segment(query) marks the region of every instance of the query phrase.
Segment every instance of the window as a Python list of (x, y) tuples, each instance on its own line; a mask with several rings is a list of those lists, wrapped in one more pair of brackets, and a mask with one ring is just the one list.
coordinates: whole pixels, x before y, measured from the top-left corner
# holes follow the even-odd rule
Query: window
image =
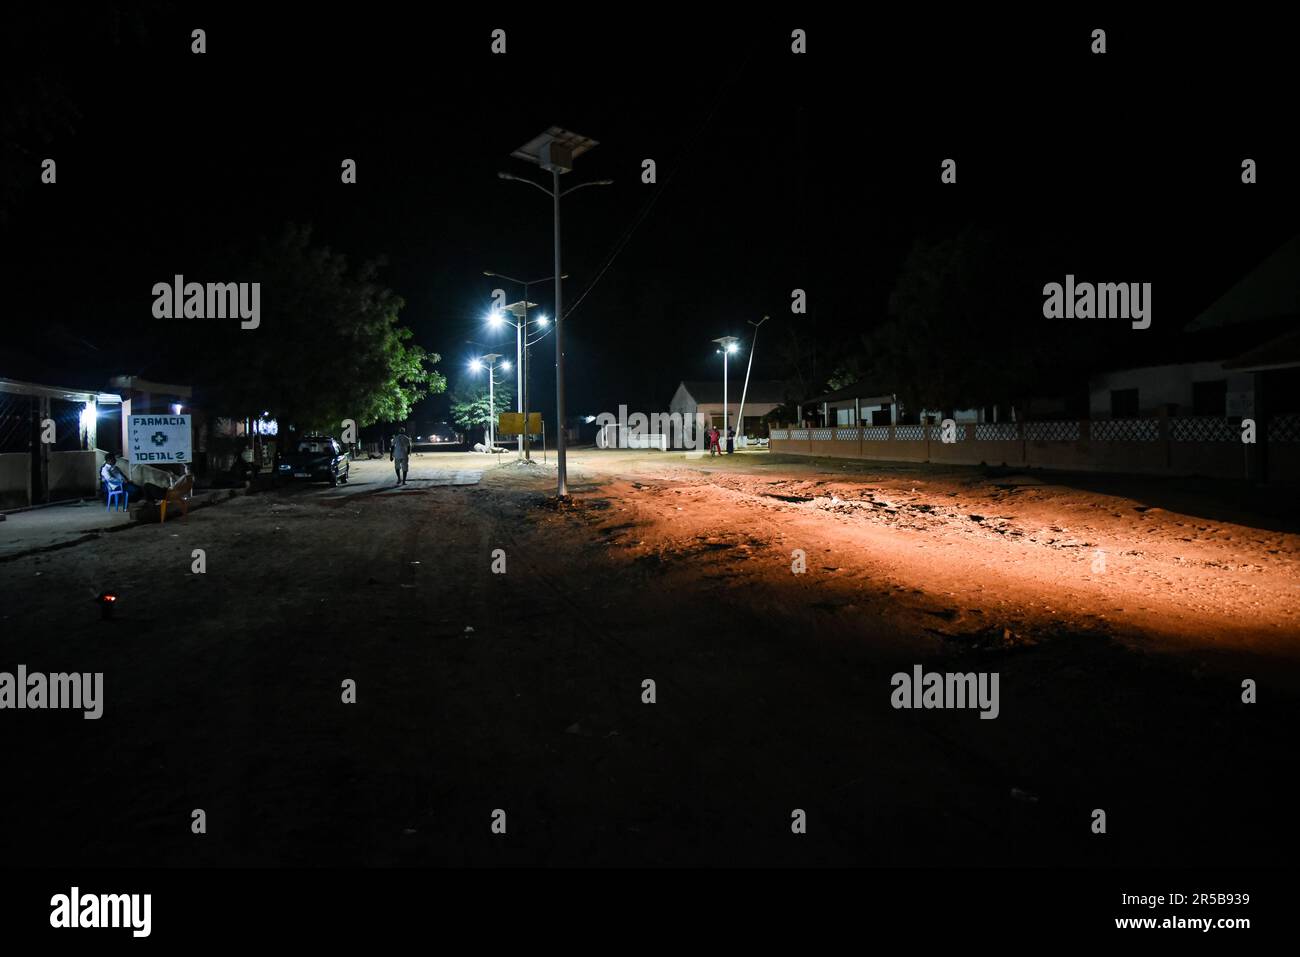
[(1193, 414), (1197, 416), (1226, 416), (1226, 406), (1227, 386), (1226, 379), (1195, 382), (1192, 383)]
[(1139, 390), (1135, 388), (1111, 390), (1111, 418), (1130, 418), (1139, 416)]

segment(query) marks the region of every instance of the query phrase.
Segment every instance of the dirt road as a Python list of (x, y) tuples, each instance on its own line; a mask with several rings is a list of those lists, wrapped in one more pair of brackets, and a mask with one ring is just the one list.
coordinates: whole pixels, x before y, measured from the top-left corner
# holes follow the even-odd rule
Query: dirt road
[[(1243, 519), (1225, 506), (1175, 505), (1176, 490), (1147, 488), (1146, 499), (1019, 476), (840, 466), (743, 455), (721, 463), (642, 454), (574, 453), (569, 506), (549, 502), (553, 472), (487, 464), (477, 455), (417, 456), (408, 488), (391, 489), (388, 462), (359, 463), (351, 485), (248, 496), (172, 521), (1, 565), (0, 670), (103, 671), (106, 702), (98, 722), (67, 712), (0, 711), (7, 781), (1, 798), (7, 859), (16, 864), (560, 864), (822, 863), (851, 864), (1258, 863), (1284, 861), (1295, 849), (1290, 763), (1295, 707), (1299, 536), (1280, 519)], [(1002, 697), (996, 721), (969, 710), (901, 710), (891, 707), (891, 676), (920, 664), (933, 671), (998, 672)], [(107, 587), (120, 594), (115, 620), (102, 622), (91, 598)], [(1241, 703), (1242, 679), (1259, 681), (1259, 704)], [(806, 811), (808, 834), (791, 834), (793, 810)], [(1107, 834), (1090, 832), (1093, 810), (1107, 811)], [(207, 834), (191, 833), (193, 809), (206, 811)], [(494, 810), (506, 812), (506, 835), (491, 833)], [(356, 704), (340, 700), (346, 679), (356, 682)], [(207, 571), (195, 575), (193, 549), (203, 549)]]

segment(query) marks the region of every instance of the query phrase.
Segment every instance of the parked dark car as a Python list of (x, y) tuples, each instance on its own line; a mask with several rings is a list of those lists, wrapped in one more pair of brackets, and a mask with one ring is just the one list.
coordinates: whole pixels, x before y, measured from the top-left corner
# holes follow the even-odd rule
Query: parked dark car
[(290, 480), (327, 481), (332, 486), (347, 482), (349, 477), (350, 461), (339, 443), (330, 436), (310, 435), (291, 440), (278, 456), (276, 474), (276, 481)]

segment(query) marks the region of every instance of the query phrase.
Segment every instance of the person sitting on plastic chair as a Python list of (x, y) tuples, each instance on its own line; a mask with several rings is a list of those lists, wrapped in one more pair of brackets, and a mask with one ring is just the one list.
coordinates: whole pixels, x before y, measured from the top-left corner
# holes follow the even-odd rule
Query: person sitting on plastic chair
[[(100, 476), (107, 503), (111, 507), (115, 497), (121, 503), (119, 507), (124, 510), (128, 507), (130, 498), (142, 495), (149, 501), (157, 501), (165, 491), (152, 483), (142, 486), (130, 481), (118, 466), (116, 456), (109, 452), (105, 457), (105, 462), (100, 471)], [(120, 494), (114, 497), (115, 492)]]
[(116, 500), (121, 511), (127, 509), (131, 495), (140, 495), (142, 489), (134, 483), (130, 482), (116, 464), (117, 460), (114, 454), (110, 453), (105, 456), (105, 461), (100, 471), (101, 482), (106, 498), (106, 504), (110, 509)]

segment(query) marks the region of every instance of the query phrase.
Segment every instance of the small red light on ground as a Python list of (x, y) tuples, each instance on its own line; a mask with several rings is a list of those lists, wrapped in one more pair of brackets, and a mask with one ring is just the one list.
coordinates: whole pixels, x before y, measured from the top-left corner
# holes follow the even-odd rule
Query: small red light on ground
[(116, 594), (108, 592), (102, 592), (94, 601), (100, 605), (102, 617), (106, 619), (110, 617), (117, 598)]

